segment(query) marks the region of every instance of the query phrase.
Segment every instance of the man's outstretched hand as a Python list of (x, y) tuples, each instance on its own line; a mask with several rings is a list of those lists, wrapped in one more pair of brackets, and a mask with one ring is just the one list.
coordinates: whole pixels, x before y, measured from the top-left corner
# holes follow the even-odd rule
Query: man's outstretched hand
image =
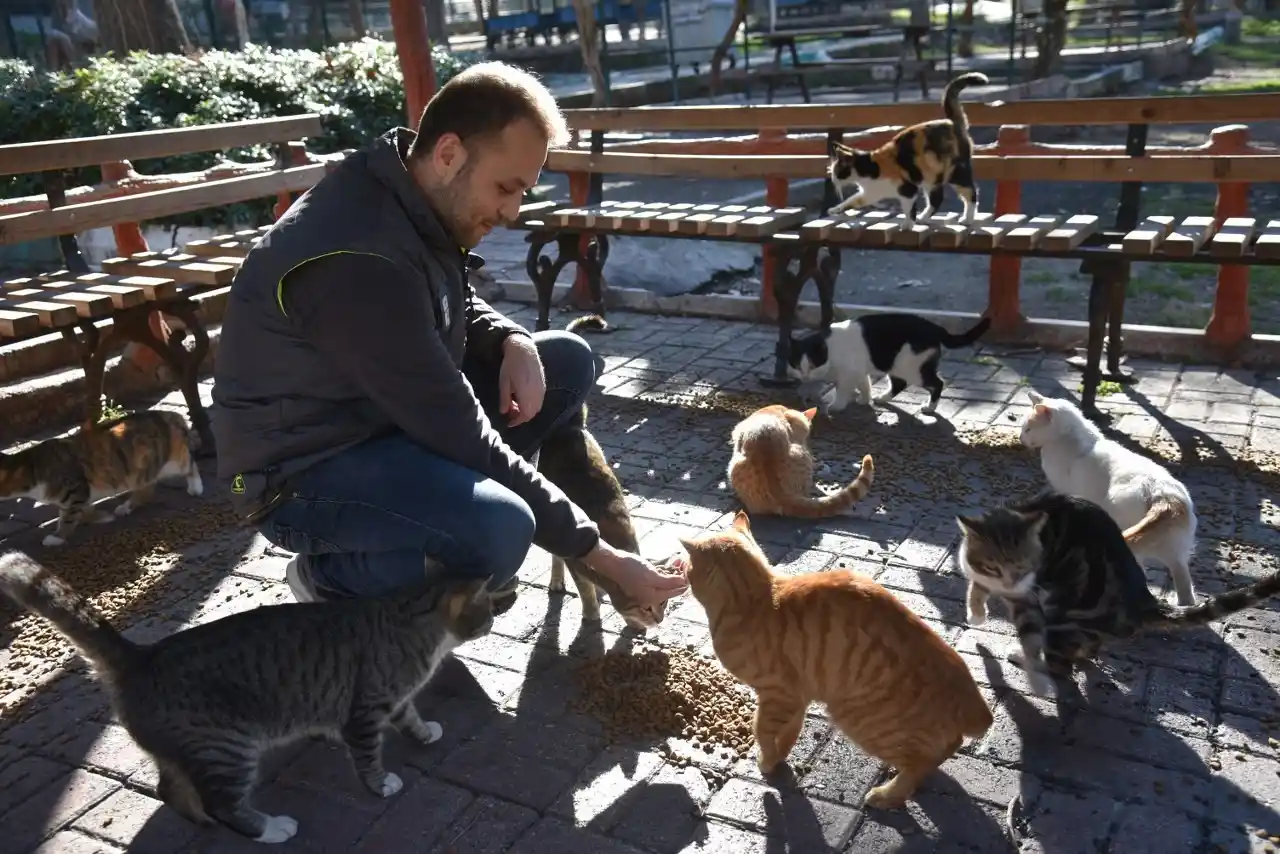
[(532, 339), (524, 335), (511, 335), (503, 341), (503, 356), (499, 373), (499, 412), (507, 417), (508, 425), (512, 427), (528, 422), (537, 415), (543, 403), (546, 387), (544, 371), (535, 345)]
[(684, 592), (689, 584), (682, 574), (670, 575), (660, 572), (649, 562), (637, 555), (617, 550), (601, 540), (595, 548), (583, 558), (584, 562), (594, 570), (616, 581), (634, 602), (641, 606), (656, 605)]

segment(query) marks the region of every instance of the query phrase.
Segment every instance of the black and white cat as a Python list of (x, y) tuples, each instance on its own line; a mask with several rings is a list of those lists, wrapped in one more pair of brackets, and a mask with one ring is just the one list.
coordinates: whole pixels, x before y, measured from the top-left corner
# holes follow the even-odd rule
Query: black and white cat
[[(830, 330), (810, 332), (790, 340), (789, 373), (803, 382), (832, 381), (836, 387), (822, 397), (822, 402), (827, 412), (841, 412), (855, 396), (869, 406), (892, 399), (910, 385), (930, 390), (930, 402), (920, 411), (933, 414), (946, 384), (937, 373), (942, 350), (970, 346), (986, 332), (991, 320), (985, 316), (972, 328), (958, 335), (920, 316), (907, 313), (885, 313), (867, 315), (831, 324)], [(872, 398), (872, 382), (885, 374), (890, 376), (890, 388), (878, 397)]]

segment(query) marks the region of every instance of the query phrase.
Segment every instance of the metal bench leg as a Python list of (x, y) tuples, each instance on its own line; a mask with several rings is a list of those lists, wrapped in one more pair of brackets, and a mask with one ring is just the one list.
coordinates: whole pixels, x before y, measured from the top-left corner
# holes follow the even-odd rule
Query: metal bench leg
[(92, 320), (87, 320), (74, 327), (63, 328), (60, 333), (76, 348), (85, 376), (85, 412), (83, 426), (89, 428), (96, 424), (101, 416), (106, 354), (117, 337), (114, 327), (105, 339)]
[[(590, 311), (604, 318), (605, 314), (603, 291), (603, 267), (607, 262), (609, 247), (607, 234), (595, 234), (590, 237), (586, 250), (579, 261), (579, 266), (585, 270), (592, 306)], [(607, 331), (614, 331), (612, 327)]]
[[(813, 244), (795, 249), (778, 245), (774, 246), (776, 268), (775, 283), (775, 296), (777, 308), (778, 337), (775, 349), (775, 364), (773, 374), (761, 377), (761, 384), (769, 388), (793, 388), (800, 382), (787, 374), (791, 335), (798, 303), (805, 284), (819, 272), (819, 245)], [(798, 269), (793, 273), (790, 267), (793, 261), (798, 262)]]
[[(1120, 263), (1099, 263), (1094, 267), (1089, 299), (1089, 333), (1085, 363), (1083, 367), (1081, 406), (1082, 412), (1094, 422), (1105, 423), (1111, 419), (1096, 406), (1098, 386), (1103, 379), (1122, 382), (1130, 380), (1118, 370), (1121, 356), (1121, 326), (1123, 318), (1123, 306), (1128, 275), (1128, 264)], [(1101, 369), (1103, 345), (1109, 329), (1112, 338), (1108, 342), (1108, 371), (1105, 376)]]
[(841, 258), (839, 249), (824, 246), (820, 254), (825, 253), (817, 265), (814, 275), (814, 280), (819, 292), (821, 319), (821, 325), (824, 330), (828, 330), (834, 321), (834, 297), (835, 285), (841, 269)]
[[(526, 270), (534, 285), (537, 297), (538, 316), (535, 325), (535, 332), (550, 329), (550, 312), (553, 300), (555, 283), (564, 267), (572, 261), (586, 271), (594, 311), (604, 317), (602, 271), (608, 255), (608, 243), (604, 235), (590, 235), (586, 252), (580, 250), (581, 233), (562, 233), (533, 231), (525, 239), (530, 245), (526, 261)], [(543, 249), (551, 242), (556, 244), (557, 250), (555, 260), (543, 253)]]
[(1107, 344), (1107, 368), (1106, 379), (1127, 385), (1135, 381), (1134, 375), (1123, 368), (1123, 333), (1122, 329), (1127, 293), (1127, 287), (1130, 276), (1130, 265), (1125, 263), (1118, 266), (1117, 274), (1112, 278), (1109, 306), (1109, 326)]

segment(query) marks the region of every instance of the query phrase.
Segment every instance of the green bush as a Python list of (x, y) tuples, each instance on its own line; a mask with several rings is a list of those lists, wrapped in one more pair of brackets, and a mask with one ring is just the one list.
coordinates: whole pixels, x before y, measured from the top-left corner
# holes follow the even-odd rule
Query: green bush
[[(403, 81), (393, 43), (368, 38), (318, 51), (273, 49), (254, 45), (241, 52), (209, 51), (197, 57), (135, 53), (123, 59), (99, 58), (79, 70), (52, 74), (37, 72), (21, 61), (0, 60), (0, 144), (36, 141), (218, 123), (313, 112), (322, 116), (323, 136), (307, 140), (308, 149), (321, 154), (362, 146), (386, 129), (405, 124)], [(156, 221), (167, 224), (224, 226), (232, 222), (265, 221), (273, 201), (263, 200)], [(134, 168), (145, 174), (198, 170), (214, 165), (218, 155), (207, 153), (133, 162)], [(39, 176), (0, 177), (0, 198), (42, 193)], [(439, 86), (470, 64), (469, 60), (436, 48), (433, 58)], [(226, 153), (236, 160), (260, 160), (273, 156), (268, 145)], [(69, 183), (76, 185), (100, 181), (98, 169), (82, 169)]]

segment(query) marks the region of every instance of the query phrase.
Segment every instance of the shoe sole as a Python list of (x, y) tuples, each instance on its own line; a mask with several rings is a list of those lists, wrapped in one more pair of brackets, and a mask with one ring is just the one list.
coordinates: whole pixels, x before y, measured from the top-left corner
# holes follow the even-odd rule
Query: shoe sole
[(290, 560), (286, 567), (285, 579), (296, 601), (300, 603), (312, 603), (324, 601), (321, 597), (317, 595), (307, 580), (303, 578), (296, 558)]

